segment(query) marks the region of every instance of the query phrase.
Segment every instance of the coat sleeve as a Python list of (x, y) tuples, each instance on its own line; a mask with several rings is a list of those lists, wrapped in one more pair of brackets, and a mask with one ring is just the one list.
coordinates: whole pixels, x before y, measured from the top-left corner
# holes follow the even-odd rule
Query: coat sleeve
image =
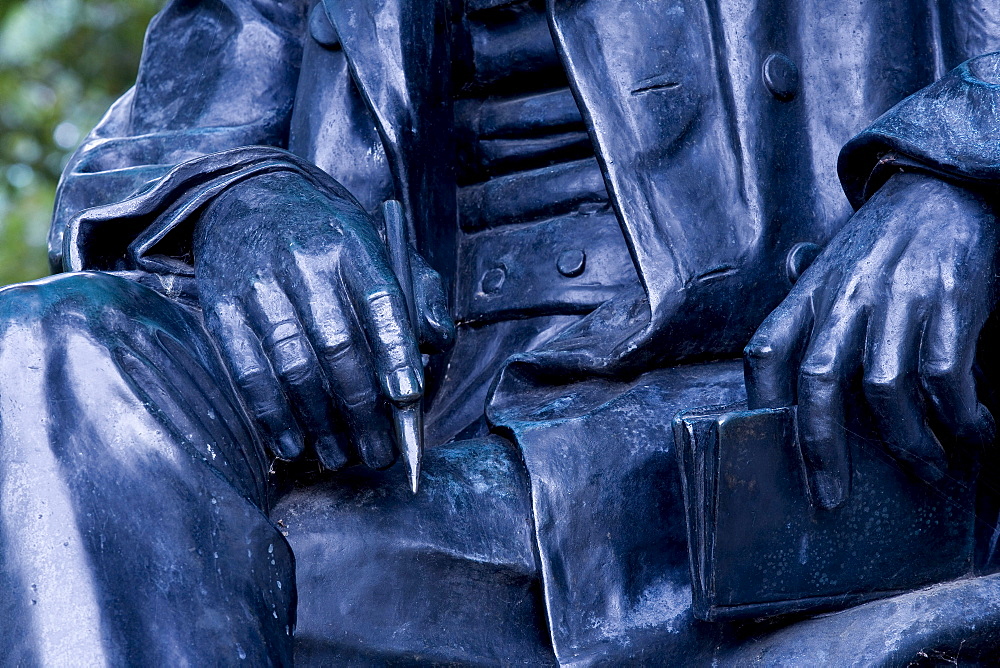
[(841, 152), (838, 168), (844, 189), (853, 206), (858, 209), (893, 174), (901, 170), (922, 171), (961, 182), (991, 184), (1000, 180), (1000, 51), (1000, 4), (981, 0), (953, 0), (947, 3), (936, 3), (940, 37), (937, 56), (942, 67), (949, 68), (961, 63), (936, 82), (900, 102), (848, 143)]
[(49, 257), (54, 271), (82, 269), (168, 271), (184, 273), (185, 258), (190, 259), (189, 234), (176, 233), (216, 193), (233, 182), (267, 170), (292, 169), (322, 179), (317, 169), (285, 151), (302, 49), (307, 0), (171, 0), (149, 26), (136, 85), (116, 102), (70, 160), (59, 185), (49, 241)]
[(902, 170), (922, 171), (954, 180), (985, 185), (1000, 182), (1000, 52), (976, 57), (962, 64), (936, 82), (902, 101), (883, 115), (846, 145), (839, 156), (839, 171), (844, 190), (855, 209), (865, 203), (892, 174)]

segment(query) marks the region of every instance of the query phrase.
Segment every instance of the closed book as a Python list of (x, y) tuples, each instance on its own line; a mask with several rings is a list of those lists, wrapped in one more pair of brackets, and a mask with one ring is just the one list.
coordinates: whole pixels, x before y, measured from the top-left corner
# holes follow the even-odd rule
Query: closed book
[(954, 457), (944, 478), (932, 484), (920, 480), (899, 463), (863, 423), (849, 425), (850, 491), (844, 503), (831, 511), (811, 504), (807, 489), (793, 408), (741, 410), (737, 407), (718, 407), (681, 413), (673, 423), (684, 497), (693, 588), (694, 616), (710, 621), (832, 610), (970, 574), (972, 569), (975, 540), (975, 481), (977, 469), (973, 456)]

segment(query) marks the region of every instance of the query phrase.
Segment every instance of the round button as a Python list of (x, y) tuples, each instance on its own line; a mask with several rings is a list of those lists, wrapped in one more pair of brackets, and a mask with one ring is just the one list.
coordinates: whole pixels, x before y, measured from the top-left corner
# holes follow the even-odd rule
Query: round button
[(607, 207), (607, 202), (583, 202), (578, 206), (577, 211), (578, 214), (584, 216), (591, 216), (601, 211)]
[(557, 257), (557, 268), (560, 274), (567, 277), (574, 277), (578, 276), (584, 271), (586, 263), (586, 256), (584, 250), (565, 250)]
[(798, 90), (799, 76), (798, 68), (792, 60), (780, 53), (773, 53), (766, 58), (763, 64), (762, 71), (763, 80), (767, 88), (776, 99), (783, 101), (788, 101), (794, 98)]
[(791, 248), (787, 256), (787, 271), (790, 282), (794, 284), (821, 252), (822, 248), (815, 243), (801, 242)]
[(494, 294), (500, 290), (505, 280), (506, 276), (505, 267), (501, 265), (485, 272), (481, 280), (481, 291), (485, 294)]
[(332, 49), (339, 45), (340, 41), (336, 29), (329, 18), (322, 3), (318, 3), (315, 7), (311, 14), (309, 24), (310, 32), (313, 38), (317, 43), (326, 48)]

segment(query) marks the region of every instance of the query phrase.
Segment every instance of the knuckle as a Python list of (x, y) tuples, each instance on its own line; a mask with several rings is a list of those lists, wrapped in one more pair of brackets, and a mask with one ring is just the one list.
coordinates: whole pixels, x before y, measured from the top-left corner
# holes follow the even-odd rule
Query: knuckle
[(341, 259), (340, 247), (341, 241), (341, 233), (335, 229), (325, 233), (322, 239), (310, 240), (309, 244), (296, 243), (288, 243), (290, 264), (296, 276), (307, 283), (316, 283), (334, 274), (336, 268), (340, 265)]
[(784, 355), (765, 337), (754, 337), (744, 349), (744, 356), (746, 360), (755, 365), (761, 366), (765, 366), (783, 358)]
[(236, 370), (235, 379), (238, 385), (254, 396), (258, 396), (269, 389), (270, 385), (270, 373), (259, 365), (252, 365)]
[(310, 355), (307, 343), (303, 336), (298, 336), (284, 340), (270, 346), (271, 356), (273, 363), (278, 371), (290, 370), (301, 364), (306, 364), (310, 359)]
[(271, 362), (278, 376), (287, 383), (300, 384), (310, 381), (316, 374), (316, 368), (313, 363), (308, 344), (297, 323), (285, 322), (274, 326), (271, 333), (264, 341), (264, 349), (270, 351)]
[(839, 377), (835, 365), (831, 362), (825, 361), (807, 360), (800, 368), (801, 383), (805, 384), (819, 386), (824, 386), (832, 384), (838, 381)]
[(369, 306), (376, 315), (382, 314), (383, 312), (388, 314), (401, 307), (402, 303), (402, 297), (400, 292), (398, 286), (388, 283), (381, 283), (370, 286), (365, 297)]
[(902, 392), (903, 386), (903, 379), (898, 375), (888, 375), (880, 373), (865, 373), (862, 383), (864, 393), (870, 402), (883, 402), (895, 398)]
[(286, 361), (278, 368), (278, 373), (285, 382), (292, 385), (300, 385), (308, 383), (318, 378), (314, 366), (306, 359), (300, 357)]
[(325, 342), (320, 346), (316, 350), (318, 357), (330, 366), (335, 366), (353, 350), (353, 341), (348, 337), (336, 340), (332, 340)]
[(274, 346), (278, 345), (284, 342), (298, 338), (300, 335), (300, 329), (297, 323), (291, 320), (286, 320), (269, 326), (269, 331), (265, 339), (265, 343)]
[(241, 310), (234, 301), (227, 299), (209, 301), (205, 308), (206, 319), (210, 326), (219, 326), (232, 327), (243, 322), (244, 318)]
[(280, 426), (286, 423), (286, 416), (284, 411), (278, 406), (269, 404), (265, 405), (261, 404), (257, 404), (250, 407), (250, 411), (254, 419), (265, 426), (270, 431), (274, 431), (280, 428)]
[(937, 387), (957, 384), (960, 380), (962, 376), (962, 371), (954, 360), (935, 360), (926, 362), (921, 367), (921, 380), (927, 385), (931, 387)]
[(340, 393), (339, 397), (345, 408), (357, 418), (361, 412), (370, 409), (375, 405), (377, 398), (377, 394), (370, 388), (361, 387), (359, 388), (349, 388)]

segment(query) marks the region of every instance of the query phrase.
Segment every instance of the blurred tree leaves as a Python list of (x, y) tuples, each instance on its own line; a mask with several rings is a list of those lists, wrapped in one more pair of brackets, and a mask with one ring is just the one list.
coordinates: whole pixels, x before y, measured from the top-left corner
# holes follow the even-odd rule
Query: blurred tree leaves
[(135, 81), (145, 28), (164, 0), (0, 0), (0, 284), (32, 279), (48, 273), (45, 245), (56, 184), (66, 159), (113, 101)]

